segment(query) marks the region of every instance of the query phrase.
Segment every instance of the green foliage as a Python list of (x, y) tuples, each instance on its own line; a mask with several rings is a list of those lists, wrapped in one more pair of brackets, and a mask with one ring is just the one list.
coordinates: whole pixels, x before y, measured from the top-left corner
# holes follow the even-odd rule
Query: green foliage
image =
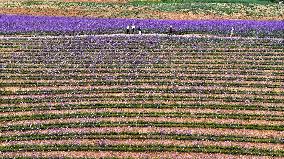
[(243, 136), (227, 135), (222, 135), (216, 136), (218, 135), (196, 134), (180, 134), (168, 133), (156, 132), (150, 133), (128, 132), (115, 132), (99, 133), (96, 132), (92, 133), (67, 133), (55, 135), (51, 134), (28, 134), (12, 136), (2, 136), (0, 137), (0, 141), (6, 142), (9, 141), (17, 141), (40, 140), (53, 140), (76, 139), (159, 139), (186, 140), (190, 140), (213, 141), (227, 141), (242, 142), (265, 143), (282, 143), (284, 142), (280, 140), (282, 139), (274, 138), (263, 138)]
[(45, 124), (23, 125), (18, 125), (4, 126), (0, 127), (0, 131), (12, 131), (41, 130), (47, 129), (62, 128), (73, 128), (94, 127), (116, 127), (120, 126), (141, 127), (150, 127), (148, 126), (155, 127), (184, 127), (201, 128), (199, 127), (206, 128), (219, 128), (240, 129), (244, 129), (263, 130), (267, 130), (284, 131), (284, 129), (283, 125), (265, 125), (249, 124), (245, 125), (241, 124), (221, 124), (209, 122), (182, 122), (184, 123), (178, 122), (150, 122), (139, 121), (135, 122), (96, 122), (74, 123), (59, 123)]
[(129, 3), (134, 4), (145, 4), (143, 5), (150, 4), (154, 4), (167, 3), (171, 4), (178, 3), (184, 3), (182, 4), (189, 3), (252, 3), (261, 4), (270, 3), (277, 0), (162, 0), (158, 1), (144, 0), (134, 0)]
[(169, 113), (161, 112), (139, 113), (135, 113), (113, 112), (102, 112), (100, 113), (77, 113), (67, 114), (69, 113), (63, 114), (36, 114), (32, 115), (14, 116), (2, 116), (0, 117), (0, 121), (11, 121), (32, 120), (40, 120), (55, 119), (76, 118), (86, 118), (107, 117), (159, 117), (178, 118), (209, 118), (230, 119), (251, 120), (259, 120), (278, 121), (282, 121), (284, 120), (284, 116), (270, 115), (248, 114), (230, 114), (208, 113), (183, 113), (175, 112)]
[(23, 145), (1, 146), (0, 151), (5, 152), (13, 152), (21, 150), (22, 151), (120, 151), (143, 152), (156, 152), (154, 151), (163, 152), (196, 152), (217, 153), (232, 154), (253, 155), (276, 156), (280, 157), (284, 156), (284, 150), (271, 150), (267, 149), (249, 148), (249, 149), (233, 146), (227, 146), (229, 147), (221, 146), (205, 146), (201, 145), (185, 146), (176, 146), (172, 145), (168, 146), (154, 144), (152, 145), (144, 145), (140, 146), (134, 145), (109, 145), (103, 146), (81, 145)]

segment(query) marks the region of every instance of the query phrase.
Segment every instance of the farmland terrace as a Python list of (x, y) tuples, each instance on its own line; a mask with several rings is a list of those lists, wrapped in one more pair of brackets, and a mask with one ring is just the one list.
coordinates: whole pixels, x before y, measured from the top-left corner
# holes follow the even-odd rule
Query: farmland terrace
[(253, 38), (232, 38), (191, 36), (148, 35), (120, 35), (42, 37), (0, 38), (0, 84), (1, 94), (0, 105), (1, 157), (46, 158), (55, 157), (92, 158), (107, 157), (120, 158), (124, 157), (143, 158), (187, 158), (194, 157), (205, 158), (241, 158), (284, 157), (284, 51), (283, 39)]

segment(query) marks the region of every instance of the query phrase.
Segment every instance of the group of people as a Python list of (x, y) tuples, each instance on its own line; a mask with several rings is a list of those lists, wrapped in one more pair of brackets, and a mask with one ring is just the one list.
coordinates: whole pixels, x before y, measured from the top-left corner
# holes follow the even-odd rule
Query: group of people
[[(130, 26), (132, 27), (130, 28), (129, 24), (126, 29), (126, 33), (128, 34), (132, 34), (130, 33), (135, 34), (135, 32), (136, 26), (134, 25)], [(142, 31), (140, 27), (138, 27), (137, 30), (138, 30), (138, 34), (142, 34)]]
[[(129, 24), (126, 28), (126, 34), (135, 34), (136, 32), (136, 26), (135, 25), (129, 26)], [(174, 31), (172, 26), (170, 26), (169, 30), (169, 34), (173, 34)], [(138, 25), (137, 30), (139, 35), (140, 34), (141, 36), (142, 32), (142, 30)]]

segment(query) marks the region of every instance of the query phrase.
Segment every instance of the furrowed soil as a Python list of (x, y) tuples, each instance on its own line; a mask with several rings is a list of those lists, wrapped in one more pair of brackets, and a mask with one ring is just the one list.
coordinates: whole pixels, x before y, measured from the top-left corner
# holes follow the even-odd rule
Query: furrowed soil
[[(283, 39), (267, 39), (255, 38), (254, 40), (246, 38), (234, 39), (223, 38), (161, 35), (140, 35), (139, 39), (143, 38), (143, 43), (137, 52), (137, 45), (138, 41), (135, 35), (103, 35), (99, 37), (86, 35), (79, 37), (62, 37), (61, 41), (76, 47), (63, 51), (55, 51), (65, 49), (65, 44), (58, 45), (52, 38), (43, 38), (35, 37), (31, 40), (16, 41), (18, 37), (5, 39), (0, 37), (0, 44), (11, 43), (11, 47), (20, 45), (18, 53), (8, 49), (0, 50), (1, 75), (0, 92), (1, 90), (0, 107), (1, 155), (7, 157), (22, 157), (26, 156), (35, 157), (92, 157), (177, 158), (263, 158), (284, 157), (283, 146), (284, 133), (283, 128), (284, 92), (283, 88), (284, 76), (282, 72), (284, 52)], [(151, 45), (158, 37), (159, 45)], [(162, 153), (157, 145), (168, 150)], [(32, 46), (24, 51), (20, 49), (25, 46)], [(108, 50), (120, 49), (120, 53)], [(192, 49), (199, 46), (203, 51)], [(65, 143), (73, 146), (64, 147)], [(117, 145), (124, 145), (125, 150)], [(180, 146), (189, 146), (184, 149)]]

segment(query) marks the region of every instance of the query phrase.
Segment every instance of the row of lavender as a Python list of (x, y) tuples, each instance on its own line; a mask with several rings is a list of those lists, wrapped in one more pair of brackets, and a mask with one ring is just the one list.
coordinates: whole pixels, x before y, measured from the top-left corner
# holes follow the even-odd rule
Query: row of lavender
[(284, 21), (264, 21), (242, 20), (175, 20), (133, 19), (110, 19), (96, 18), (62, 17), (35, 16), (13, 15), (0, 15), (0, 33), (3, 34), (28, 33), (51, 34), (64, 34), (91, 33), (95, 34), (114, 33), (124, 33), (128, 25), (130, 26), (134, 25), (141, 28), (143, 33), (167, 33), (171, 25), (176, 34), (186, 34), (191, 33), (224, 35), (245, 36), (270, 37), (284, 37)]

